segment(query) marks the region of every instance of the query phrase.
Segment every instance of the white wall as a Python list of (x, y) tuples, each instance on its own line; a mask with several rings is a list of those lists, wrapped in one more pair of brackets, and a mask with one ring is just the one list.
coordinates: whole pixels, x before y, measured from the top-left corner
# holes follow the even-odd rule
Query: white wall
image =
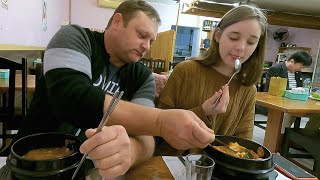
[(47, 4), (47, 31), (42, 31), (42, 0), (8, 0), (8, 11), (1, 9), (0, 14), (0, 44), (11, 44), (33, 46), (46, 46), (51, 38), (56, 32), (59, 29), (62, 22), (68, 20), (68, 0), (46, 0)]
[[(113, 13), (115, 9), (108, 8), (104, 8), (98, 7), (98, 0), (72, 0), (71, 19), (71, 23), (80, 25), (85, 27), (92, 28), (104, 29)], [(176, 21), (178, 9), (178, 5), (167, 5), (156, 3), (150, 3), (158, 12), (162, 21), (162, 23), (157, 32), (161, 32), (165, 31), (170, 30), (172, 25), (176, 25)], [(181, 14), (179, 20), (179, 25), (184, 26), (198, 27), (199, 21), (199, 17), (193, 15)]]

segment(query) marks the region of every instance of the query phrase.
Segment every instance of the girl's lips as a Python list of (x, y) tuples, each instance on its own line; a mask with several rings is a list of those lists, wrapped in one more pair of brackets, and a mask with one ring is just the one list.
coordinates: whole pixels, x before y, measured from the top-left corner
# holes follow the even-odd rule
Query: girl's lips
[(240, 56), (236, 56), (232, 55), (231, 56), (234, 60), (239, 59), (240, 61)]

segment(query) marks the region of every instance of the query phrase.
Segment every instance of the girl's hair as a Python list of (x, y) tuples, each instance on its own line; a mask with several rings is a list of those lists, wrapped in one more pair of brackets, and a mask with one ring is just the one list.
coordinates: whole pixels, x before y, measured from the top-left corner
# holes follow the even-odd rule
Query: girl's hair
[[(267, 19), (265, 14), (257, 7), (253, 5), (241, 5), (234, 8), (227, 12), (222, 18), (217, 27), (222, 31), (231, 25), (244, 20), (251, 19), (256, 19), (259, 23), (261, 27), (261, 35), (257, 46), (255, 50), (248, 60), (244, 64), (243, 62), (241, 70), (239, 73), (239, 77), (243, 85), (248, 86), (254, 85), (256, 83), (260, 80), (263, 66), (264, 58), (264, 54), (266, 38), (267, 26)], [(220, 63), (221, 59), (219, 52), (219, 44), (215, 40), (215, 33), (217, 32), (215, 29), (214, 35), (213, 33), (211, 44), (209, 48), (203, 55), (194, 59), (199, 61), (199, 63), (205, 66), (211, 67), (216, 65)]]

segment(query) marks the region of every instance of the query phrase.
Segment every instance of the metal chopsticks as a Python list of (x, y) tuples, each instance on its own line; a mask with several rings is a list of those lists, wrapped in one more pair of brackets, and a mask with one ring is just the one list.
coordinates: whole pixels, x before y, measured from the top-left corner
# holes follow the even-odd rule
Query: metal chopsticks
[[(113, 97), (106, 111), (103, 116), (102, 120), (101, 120), (99, 125), (95, 133), (95, 134), (101, 131), (102, 129), (106, 124), (109, 119), (110, 115), (113, 111), (117, 104), (121, 98), (124, 92), (122, 90), (121, 92), (117, 91), (113, 96)], [(80, 169), (81, 166), (86, 158), (87, 154), (88, 153), (85, 153), (82, 158), (78, 165), (78, 166), (75, 171), (71, 179), (72, 180), (76, 177), (77, 174)]]

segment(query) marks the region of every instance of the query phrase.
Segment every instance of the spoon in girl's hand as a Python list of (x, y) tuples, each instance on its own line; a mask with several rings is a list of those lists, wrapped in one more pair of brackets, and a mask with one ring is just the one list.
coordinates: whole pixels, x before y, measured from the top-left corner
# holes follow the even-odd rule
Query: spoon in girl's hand
[[(228, 86), (229, 84), (235, 75), (240, 72), (241, 68), (241, 63), (239, 59), (237, 59), (236, 58), (234, 67), (235, 71), (231, 77), (230, 78), (228, 82), (227, 83)], [(221, 94), (218, 99), (214, 102), (213, 107), (212, 109), (214, 110), (218, 104), (221, 98), (222, 94)]]

